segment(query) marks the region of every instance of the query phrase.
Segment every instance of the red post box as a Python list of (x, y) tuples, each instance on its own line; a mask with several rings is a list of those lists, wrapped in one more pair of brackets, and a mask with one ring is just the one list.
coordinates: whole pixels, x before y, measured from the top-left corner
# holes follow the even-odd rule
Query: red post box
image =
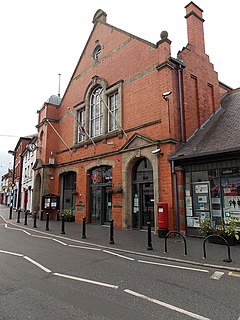
[(157, 203), (158, 223), (158, 236), (161, 237), (165, 237), (169, 231), (168, 226), (168, 203), (164, 202), (161, 202)]

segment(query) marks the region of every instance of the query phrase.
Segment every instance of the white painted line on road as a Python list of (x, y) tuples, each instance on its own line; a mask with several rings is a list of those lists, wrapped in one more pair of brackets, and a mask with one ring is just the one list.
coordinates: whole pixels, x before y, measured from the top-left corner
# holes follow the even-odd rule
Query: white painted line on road
[(21, 231), (27, 234), (27, 235), (31, 235), (31, 233), (30, 233), (25, 230), (17, 228), (10, 227), (6, 224), (5, 223), (5, 228), (13, 230)]
[(53, 275), (61, 277), (79, 281), (93, 284), (102, 286), (111, 288), (116, 289), (118, 289), (118, 286), (105, 283), (100, 282), (87, 279), (77, 277), (63, 274), (57, 273), (53, 273)]
[(35, 235), (31, 235), (34, 237), (46, 239), (48, 239), (52, 240), (52, 238), (51, 237), (43, 236)]
[(136, 259), (125, 256), (112, 252), (111, 252), (107, 250), (102, 250), (103, 252), (113, 255), (118, 256), (118, 257), (133, 261)]
[(194, 313), (188, 311), (183, 309), (169, 304), (152, 298), (146, 296), (138, 293), (131, 290), (125, 289), (124, 291), (132, 295), (146, 300), (150, 302), (154, 303), (172, 310), (186, 315), (195, 319), (202, 320), (210, 320), (210, 319)]
[(215, 271), (211, 277), (211, 279), (218, 280), (224, 275), (224, 272), (221, 272)]
[(67, 246), (67, 244), (59, 240), (53, 238), (52, 240), (61, 244), (65, 246)]
[(1, 250), (0, 249), (0, 253), (2, 253), (16, 256), (23, 257), (23, 254), (20, 254), (12, 252)]
[(27, 256), (22, 257), (38, 267), (44, 271), (48, 273), (51, 273), (51, 270), (50, 270), (39, 263), (35, 261)]
[(166, 267), (170, 267), (175, 268), (188, 270), (193, 271), (202, 272), (209, 273), (209, 271), (204, 269), (199, 269), (187, 267), (182, 266), (172, 265), (160, 263), (153, 262), (141, 260), (138, 260), (138, 262), (143, 263), (157, 265)]
[(90, 250), (101, 251), (101, 249), (97, 248), (87, 247), (83, 246), (71, 245), (67, 245), (70, 247), (84, 249)]

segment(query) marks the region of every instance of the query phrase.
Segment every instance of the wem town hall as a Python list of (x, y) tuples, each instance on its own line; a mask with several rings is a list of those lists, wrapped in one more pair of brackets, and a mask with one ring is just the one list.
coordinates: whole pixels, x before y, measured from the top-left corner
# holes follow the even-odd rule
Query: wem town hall
[(168, 226), (170, 230), (180, 230), (189, 234), (196, 234), (200, 221), (205, 217), (210, 217), (213, 222), (219, 223), (227, 217), (231, 216), (238, 220), (240, 216), (240, 208), (237, 204), (240, 197), (240, 145), (239, 120), (240, 90), (234, 90), (218, 80), (218, 75), (205, 50), (202, 10), (195, 3), (191, 2), (185, 7), (187, 27), (188, 44), (179, 51), (176, 58), (171, 57), (171, 42), (166, 31), (161, 32), (160, 39), (156, 44), (151, 43), (107, 23), (107, 14), (102, 10), (98, 10), (93, 17), (93, 28), (77, 64), (63, 97), (52, 96), (38, 112), (37, 136), (33, 138), (20, 138), (17, 148), (23, 144), (32, 147), (34, 142), (37, 147), (29, 150), (37, 154), (33, 169), (34, 184), (32, 198), (32, 210), (37, 212), (39, 216), (47, 212), (51, 214), (51, 219), (55, 219), (66, 209), (71, 209), (75, 216), (75, 223), (81, 223), (85, 216), (88, 223), (106, 224), (113, 219), (116, 227), (124, 229), (144, 229), (150, 220), (154, 231), (158, 228), (158, 203), (165, 203), (168, 211)]

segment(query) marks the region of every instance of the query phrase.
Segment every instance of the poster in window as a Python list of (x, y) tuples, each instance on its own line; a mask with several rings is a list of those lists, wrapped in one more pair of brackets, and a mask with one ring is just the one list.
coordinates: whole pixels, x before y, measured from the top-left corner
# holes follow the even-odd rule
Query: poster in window
[(208, 184), (198, 184), (196, 185), (195, 186), (195, 193), (208, 193)]
[(190, 196), (186, 196), (185, 199), (186, 206), (188, 207), (192, 206), (192, 197)]
[(207, 203), (207, 196), (203, 195), (199, 196), (198, 197), (198, 203)]
[(189, 216), (193, 216), (193, 212), (192, 207), (186, 207), (186, 215)]
[(187, 217), (187, 227), (193, 227), (193, 218), (191, 217)]
[(200, 219), (197, 217), (193, 217), (193, 227), (198, 228), (200, 227)]

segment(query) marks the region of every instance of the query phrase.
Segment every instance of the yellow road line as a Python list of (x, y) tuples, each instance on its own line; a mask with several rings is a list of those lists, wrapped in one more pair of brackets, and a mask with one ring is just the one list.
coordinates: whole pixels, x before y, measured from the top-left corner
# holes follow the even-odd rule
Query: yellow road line
[(229, 272), (228, 274), (229, 276), (240, 277), (240, 273)]

